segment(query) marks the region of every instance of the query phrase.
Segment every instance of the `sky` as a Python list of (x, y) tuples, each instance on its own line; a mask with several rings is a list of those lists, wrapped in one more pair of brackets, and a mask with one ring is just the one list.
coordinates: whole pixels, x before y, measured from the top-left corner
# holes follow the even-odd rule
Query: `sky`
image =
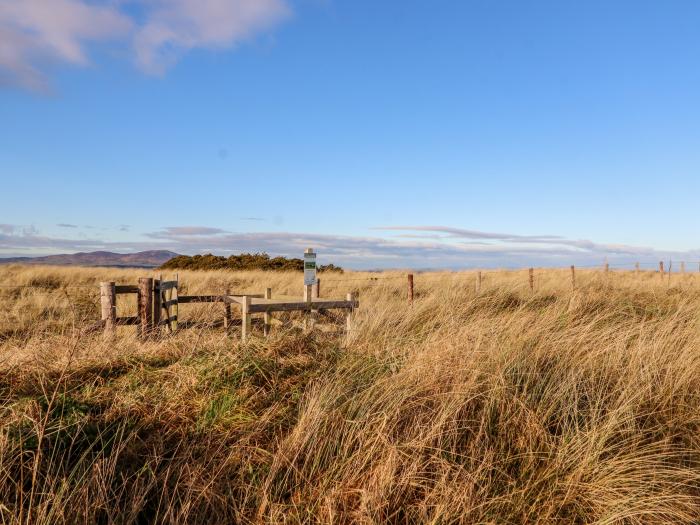
[(696, 0), (383, 0), (0, 0), (0, 256), (39, 255), (81, 251), (167, 249), (186, 254), (258, 252), (299, 257), (306, 246), (316, 248), (321, 263), (331, 262), (353, 268), (437, 268), (504, 267), (655, 263), (661, 259), (700, 261), (697, 206), (700, 183), (700, 5)]

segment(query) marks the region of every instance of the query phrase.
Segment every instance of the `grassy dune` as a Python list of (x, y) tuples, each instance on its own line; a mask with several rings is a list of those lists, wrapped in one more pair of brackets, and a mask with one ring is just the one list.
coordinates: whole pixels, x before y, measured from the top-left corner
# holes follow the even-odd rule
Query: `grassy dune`
[[(346, 336), (329, 322), (308, 334), (300, 329), (297, 316), (282, 315), (270, 338), (257, 337), (242, 347), (237, 336), (205, 325), (222, 317), (222, 305), (182, 305), (181, 317), (205, 321), (201, 327), (141, 344), (130, 327), (121, 328), (112, 342), (84, 329), (99, 317), (97, 281), (132, 282), (145, 271), (8, 266), (0, 268), (0, 522), (7, 523), (535, 523), (698, 523), (700, 515), (700, 274), (674, 275), (670, 283), (654, 273), (579, 272), (577, 291), (572, 291), (568, 269), (536, 272), (536, 292), (529, 291), (526, 271), (486, 273), (480, 295), (475, 293), (473, 272), (417, 274), (415, 304), (407, 305), (405, 276), (400, 273), (327, 275), (321, 291), (326, 298), (357, 291), (361, 302)], [(301, 274), (249, 272), (179, 272), (187, 293), (255, 292), (270, 286), (275, 294), (300, 294)], [(134, 315), (133, 299), (120, 298), (120, 315)]]

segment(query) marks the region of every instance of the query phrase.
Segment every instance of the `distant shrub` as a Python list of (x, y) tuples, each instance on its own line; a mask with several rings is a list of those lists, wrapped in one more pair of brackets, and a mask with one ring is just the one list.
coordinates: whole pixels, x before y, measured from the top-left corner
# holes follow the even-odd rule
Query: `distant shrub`
[[(171, 270), (179, 269), (188, 270), (258, 270), (281, 271), (303, 271), (303, 260), (298, 258), (272, 257), (265, 253), (245, 253), (238, 255), (232, 255), (228, 257), (214, 255), (210, 254), (189, 256), (183, 255), (176, 256), (165, 263), (159, 268)], [(318, 271), (323, 272), (343, 272), (342, 268), (331, 264), (318, 266)]]

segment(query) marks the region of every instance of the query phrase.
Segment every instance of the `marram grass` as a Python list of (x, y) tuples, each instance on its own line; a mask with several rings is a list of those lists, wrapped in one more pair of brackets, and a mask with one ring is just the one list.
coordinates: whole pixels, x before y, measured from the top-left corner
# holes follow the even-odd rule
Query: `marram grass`
[[(98, 281), (133, 283), (148, 272), (133, 270), (0, 266), (0, 524), (245, 523), (698, 523), (700, 514), (700, 274), (674, 275), (670, 283), (654, 273), (578, 271), (576, 290), (572, 290), (569, 270), (536, 270), (534, 293), (529, 290), (527, 271), (485, 273), (480, 293), (476, 294), (474, 272), (416, 274), (414, 305), (407, 304), (404, 273), (326, 275), (322, 280), (323, 297), (344, 297), (348, 291), (358, 292), (361, 304), (346, 336), (340, 316), (305, 334), (298, 314), (282, 315), (270, 338), (255, 337), (242, 347), (237, 336), (205, 325), (223, 315), (221, 304), (182, 305), (181, 317), (203, 321), (202, 327), (142, 344), (131, 327), (120, 328), (114, 341), (85, 329), (98, 318)], [(186, 293), (259, 292), (270, 285), (274, 294), (301, 294), (301, 274), (250, 272), (179, 272)], [(133, 299), (119, 297), (120, 315), (134, 315)]]

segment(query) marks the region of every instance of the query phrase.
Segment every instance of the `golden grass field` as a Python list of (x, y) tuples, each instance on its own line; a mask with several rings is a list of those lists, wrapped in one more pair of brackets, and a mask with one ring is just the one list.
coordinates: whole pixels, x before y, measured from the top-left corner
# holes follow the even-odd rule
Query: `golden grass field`
[[(132, 283), (151, 272), (142, 270), (1, 266), (0, 271), (0, 522), (8, 524), (247, 523), (598, 523), (699, 523), (700, 515), (700, 274), (674, 275), (671, 281), (651, 272), (578, 271), (576, 291), (571, 288), (569, 270), (536, 270), (536, 292), (530, 292), (526, 271), (486, 272), (480, 294), (474, 291), (474, 272), (418, 274), (414, 305), (407, 305), (405, 273), (322, 275), (322, 296), (335, 297), (358, 291), (360, 305), (345, 336), (341, 319), (305, 333), (291, 316), (266, 339), (258, 336), (242, 346), (237, 335), (203, 326), (142, 344), (131, 327), (120, 328), (114, 341), (85, 329), (99, 319), (99, 280)], [(302, 274), (250, 272), (179, 272), (184, 293), (259, 292), (269, 285), (275, 294), (301, 295)], [(222, 304), (181, 305), (181, 319), (220, 320)], [(133, 298), (119, 297), (120, 315), (134, 315)]]

